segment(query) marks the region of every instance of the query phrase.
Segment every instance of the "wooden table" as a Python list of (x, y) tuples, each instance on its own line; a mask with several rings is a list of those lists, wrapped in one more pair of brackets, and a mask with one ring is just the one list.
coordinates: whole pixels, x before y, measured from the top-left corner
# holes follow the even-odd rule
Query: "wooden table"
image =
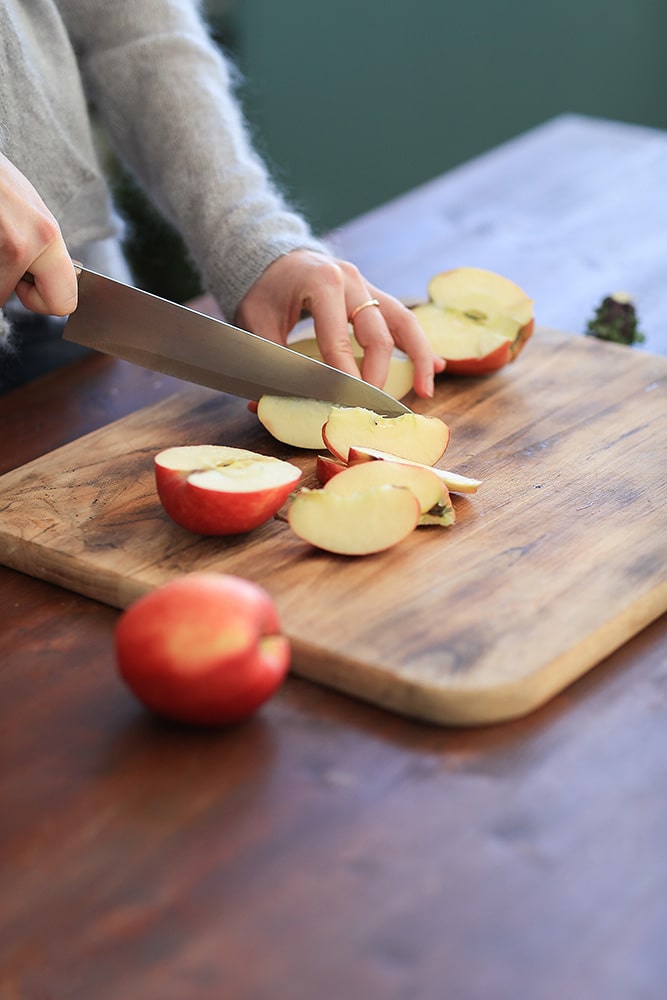
[[(662, 618), (542, 709), (514, 723), (461, 731), (417, 725), (294, 677), (252, 721), (221, 733), (193, 732), (153, 721), (137, 705), (115, 677), (112, 636), (117, 611), (14, 572), (0, 568), (3, 627), (0, 637), (0, 847), (0, 999), (5, 1000), (244, 1000), (248, 998), (432, 998), (442, 1000), (659, 1000), (667, 992), (667, 622)], [(667, 354), (666, 212), (667, 136), (629, 126), (565, 116), (342, 228), (334, 241), (372, 279), (406, 298), (422, 294), (425, 279), (441, 267), (467, 262), (503, 271), (531, 290), (541, 322), (578, 331), (601, 296), (621, 286), (635, 293), (650, 349)], [(0, 399), (0, 471), (5, 471), (175, 390), (179, 382), (97, 356)]]

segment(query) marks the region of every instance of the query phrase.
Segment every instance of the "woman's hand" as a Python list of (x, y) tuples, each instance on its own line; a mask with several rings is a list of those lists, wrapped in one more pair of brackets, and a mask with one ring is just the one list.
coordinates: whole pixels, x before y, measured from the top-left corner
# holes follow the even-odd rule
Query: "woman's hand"
[[(381, 388), (386, 380), (392, 351), (397, 346), (411, 358), (415, 366), (414, 386), (418, 396), (429, 397), (433, 395), (434, 375), (444, 369), (445, 362), (433, 353), (426, 337), (414, 316), (400, 301), (378, 289), (365, 280), (354, 265), (310, 250), (298, 250), (281, 257), (271, 264), (247, 293), (238, 308), (235, 321), (240, 326), (267, 339), (285, 345), (288, 334), (306, 310), (312, 315), (320, 351), (326, 363)], [(353, 320), (355, 338), (364, 350), (361, 373), (353, 356), (349, 339), (349, 319), (357, 307), (375, 299), (378, 304), (359, 310)]]
[[(4, 304), (14, 291), (24, 306), (37, 313), (65, 316), (76, 309), (78, 290), (76, 274), (57, 222), (27, 178), (4, 156), (0, 153), (0, 306)], [(27, 271), (33, 276), (34, 283), (21, 279)]]

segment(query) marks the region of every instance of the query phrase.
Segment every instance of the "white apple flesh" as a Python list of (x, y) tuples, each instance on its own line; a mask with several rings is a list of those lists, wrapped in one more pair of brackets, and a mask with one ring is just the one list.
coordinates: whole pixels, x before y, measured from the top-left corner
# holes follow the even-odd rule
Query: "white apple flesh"
[(264, 427), (275, 439), (294, 447), (305, 449), (317, 449), (323, 447), (322, 429), (327, 420), (332, 408), (332, 403), (308, 398), (265, 395), (259, 399), (257, 406), (257, 416)]
[(414, 413), (401, 414), (395, 417), (381, 416), (366, 408), (333, 408), (322, 432), (326, 447), (334, 456), (347, 463), (350, 447), (362, 447), (375, 448), (418, 463), (431, 466), (443, 455), (449, 441), (449, 427), (438, 418)]
[(420, 504), (413, 492), (407, 488), (381, 484), (346, 496), (327, 490), (300, 490), (288, 509), (288, 522), (297, 536), (317, 548), (331, 553), (352, 556), (368, 555), (386, 550), (398, 544), (416, 528), (421, 515)]
[(226, 446), (202, 445), (169, 448), (155, 456), (154, 463), (157, 491), (165, 511), (180, 526), (194, 533), (204, 535), (226, 535), (243, 533), (252, 530), (273, 517), (285, 502), (301, 476), (301, 470), (291, 463), (250, 451)]

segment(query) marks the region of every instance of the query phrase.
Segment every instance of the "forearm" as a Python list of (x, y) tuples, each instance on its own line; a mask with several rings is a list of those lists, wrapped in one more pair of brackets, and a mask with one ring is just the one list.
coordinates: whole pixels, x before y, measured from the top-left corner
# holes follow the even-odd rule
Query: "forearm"
[(210, 40), (190, 0), (150, 0), (137, 6), (132, 0), (118, 0), (113, 4), (83, 0), (63, 0), (91, 94), (123, 159), (169, 219), (176, 224), (200, 270), (206, 286), (215, 294), (227, 316), (233, 316), (240, 299), (275, 258), (298, 247), (320, 247), (299, 215), (288, 210), (251, 145), (233, 90), (229, 68)]

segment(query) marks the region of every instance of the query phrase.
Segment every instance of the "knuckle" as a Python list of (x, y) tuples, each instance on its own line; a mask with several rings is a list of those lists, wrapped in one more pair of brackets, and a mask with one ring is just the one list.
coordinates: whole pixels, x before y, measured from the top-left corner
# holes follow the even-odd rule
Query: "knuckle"
[(60, 227), (54, 218), (49, 214), (42, 214), (36, 222), (35, 233), (38, 242), (43, 248), (48, 248), (60, 242), (62, 240)]

